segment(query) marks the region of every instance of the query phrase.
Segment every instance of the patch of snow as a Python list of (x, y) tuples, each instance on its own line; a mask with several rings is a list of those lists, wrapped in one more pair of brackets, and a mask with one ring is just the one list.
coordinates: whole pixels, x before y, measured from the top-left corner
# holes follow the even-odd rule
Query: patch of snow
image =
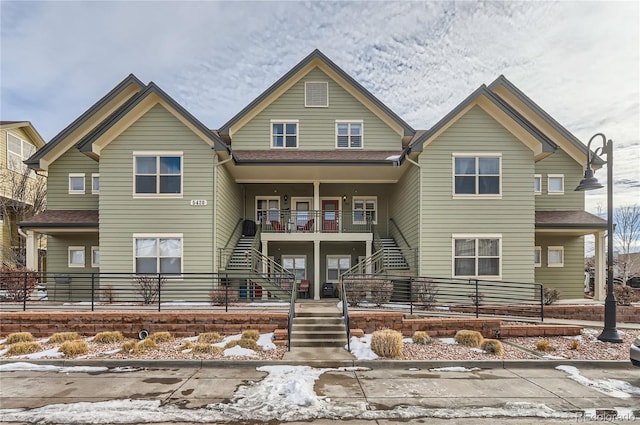
[(115, 354), (119, 353), (121, 350), (121, 348), (117, 348), (115, 349), (103, 352), (101, 354), (109, 356)]
[(120, 373), (135, 372), (140, 371), (145, 369), (143, 368), (136, 367), (130, 366), (121, 366), (123, 367), (118, 367), (112, 368), (108, 370), (110, 373)]
[(34, 360), (39, 359), (46, 357), (64, 357), (64, 353), (58, 351), (59, 347), (55, 347), (48, 350), (46, 350), (21, 356), (18, 356), (18, 358), (22, 358)]
[(273, 342), (274, 334), (272, 333), (269, 333), (265, 334), (261, 334), (257, 342), (258, 347), (259, 345), (264, 350), (272, 350), (276, 348), (275, 344)]
[(196, 302), (178, 301), (174, 301), (172, 302), (163, 302), (162, 301), (161, 306), (210, 306), (211, 304), (207, 302)]
[(406, 370), (411, 371), (419, 371), (422, 369), (416, 368), (409, 368)]
[(583, 385), (594, 389), (609, 396), (624, 399), (632, 398), (632, 395), (640, 396), (640, 388), (636, 387), (625, 381), (610, 379), (602, 379), (594, 380), (583, 376), (575, 366), (561, 365), (556, 367), (556, 369), (566, 372), (571, 379)]
[(446, 306), (437, 306), (433, 309), (437, 310), (448, 311), (450, 310), (450, 307)]
[(234, 347), (224, 350), (223, 354), (226, 357), (242, 356), (245, 357), (256, 357), (257, 353), (253, 350), (244, 348), (239, 346), (234, 346)]
[(8, 347), (5, 348), (0, 350), (0, 356), (4, 356), (8, 352), (10, 348)]
[(343, 302), (341, 301), (340, 300), (337, 304), (337, 308), (341, 311), (343, 310)]
[(549, 360), (566, 360), (566, 357), (550, 355), (544, 355), (542, 358)]
[(439, 341), (445, 344), (456, 345), (458, 344), (455, 340), (454, 338), (440, 338)]
[(387, 160), (391, 161), (395, 161), (399, 160), (400, 156), (401, 155), (391, 155), (384, 159)]
[(471, 372), (481, 370), (480, 368), (475, 368), (477, 367), (469, 368), (461, 367), (455, 366), (457, 367), (445, 367), (428, 369), (433, 372)]
[(221, 342), (213, 344), (215, 346), (222, 348), (224, 348), (227, 343), (231, 341), (238, 340), (240, 340), (242, 336), (241, 334), (237, 334), (229, 336), (228, 336), (224, 338)]
[(6, 338), (2, 338), (1, 340), (0, 338), (0, 345), (2, 345), (6, 344), (7, 339)]
[(351, 337), (350, 346), (351, 350), (349, 351), (359, 360), (373, 360), (378, 358), (378, 355), (373, 352), (371, 348), (371, 342), (372, 334), (365, 334), (362, 338), (355, 337)]
[(404, 343), (413, 343), (413, 339), (410, 337), (405, 337), (407, 338), (403, 338), (402, 341)]
[(486, 351), (479, 348), (471, 348), (470, 351), (475, 352), (486, 354)]
[(260, 307), (285, 307), (290, 305), (290, 303), (286, 302), (253, 302), (246, 304), (247, 306)]
[(70, 367), (66, 367), (51, 365), (41, 365), (25, 362), (16, 362), (14, 363), (7, 363), (0, 366), (0, 371), (6, 372), (9, 371), (25, 371), (48, 372), (73, 373), (74, 372), (84, 372), (88, 373), (93, 372), (104, 372), (109, 370), (109, 368), (105, 367), (76, 366)]

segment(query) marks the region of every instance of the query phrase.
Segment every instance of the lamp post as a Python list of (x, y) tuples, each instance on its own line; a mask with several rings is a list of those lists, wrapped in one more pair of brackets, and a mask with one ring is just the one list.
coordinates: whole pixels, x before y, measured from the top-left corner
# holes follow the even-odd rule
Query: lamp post
[(591, 155), (591, 142), (599, 136), (602, 140), (602, 145), (593, 152), (598, 155), (606, 155), (607, 173), (607, 287), (607, 293), (605, 301), (604, 322), (604, 328), (598, 339), (605, 342), (621, 343), (622, 339), (619, 335), (616, 326), (616, 300), (614, 292), (613, 269), (613, 186), (613, 147), (612, 140), (607, 140), (605, 135), (601, 133), (596, 133), (589, 141), (587, 147), (587, 167), (583, 178), (575, 190), (580, 191), (599, 189), (604, 187), (594, 176), (594, 172), (591, 167), (593, 159)]

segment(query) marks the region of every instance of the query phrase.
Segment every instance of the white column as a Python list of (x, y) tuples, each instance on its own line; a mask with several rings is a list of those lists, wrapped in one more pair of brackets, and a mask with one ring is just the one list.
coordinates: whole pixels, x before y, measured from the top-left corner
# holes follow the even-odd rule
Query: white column
[[(366, 241), (366, 254), (365, 258), (368, 259), (371, 257), (372, 253), (372, 241)], [(365, 269), (365, 273), (368, 274), (372, 274), (372, 263), (369, 261), (367, 261)]]
[(606, 271), (605, 232), (603, 231), (595, 234), (595, 248), (594, 293), (594, 300), (604, 301), (606, 296)]
[(26, 265), (27, 269), (37, 271), (38, 265), (38, 249), (36, 241), (36, 233), (32, 230), (27, 231), (26, 248)]
[(314, 244), (314, 300), (320, 300), (320, 293), (322, 282), (321, 283), (320, 262), (320, 241), (315, 239)]
[[(268, 258), (268, 241), (264, 240), (262, 242), (262, 255), (264, 258)], [(262, 274), (266, 274), (268, 270), (266, 261), (262, 261)]]

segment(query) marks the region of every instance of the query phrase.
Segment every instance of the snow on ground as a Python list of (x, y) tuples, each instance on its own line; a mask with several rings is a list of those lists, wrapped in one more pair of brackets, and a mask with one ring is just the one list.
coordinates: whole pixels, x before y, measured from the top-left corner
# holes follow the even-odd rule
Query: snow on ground
[(367, 334), (360, 338), (356, 337), (351, 337), (350, 346), (350, 352), (359, 360), (373, 360), (379, 357), (373, 352), (371, 348), (371, 344), (372, 334)]
[(64, 353), (58, 351), (60, 347), (55, 347), (50, 349), (42, 351), (21, 356), (18, 357), (33, 360), (40, 359), (46, 357), (50, 358), (63, 357), (65, 356)]
[(80, 366), (66, 367), (51, 365), (42, 365), (25, 362), (16, 362), (14, 363), (9, 363), (0, 365), (0, 371), (4, 372), (19, 371), (55, 372), (65, 373), (80, 372), (84, 373), (101, 372), (109, 371), (109, 368), (105, 367)]
[(273, 342), (274, 335), (273, 332), (265, 334), (261, 334), (257, 342), (258, 346), (259, 346), (264, 350), (272, 350), (277, 348)]
[(435, 368), (429, 369), (430, 371), (435, 372), (469, 372), (481, 370), (480, 368), (476, 368), (476, 367), (472, 368), (458, 367), (443, 367), (439, 368)]
[(457, 345), (457, 343), (454, 338), (441, 338), (439, 339), (443, 344)]
[(258, 307), (285, 307), (290, 305), (290, 303), (288, 302), (252, 302), (245, 305), (251, 306)]
[(234, 347), (227, 349), (225, 349), (223, 353), (225, 357), (253, 357), (257, 356), (256, 352), (253, 350), (245, 348), (238, 346), (234, 346)]
[(569, 374), (569, 378), (583, 385), (594, 389), (609, 396), (623, 399), (627, 399), (633, 396), (640, 396), (640, 388), (632, 385), (625, 381), (611, 379), (601, 380), (594, 380), (583, 376), (575, 366), (561, 365), (556, 367), (557, 370), (561, 370)]

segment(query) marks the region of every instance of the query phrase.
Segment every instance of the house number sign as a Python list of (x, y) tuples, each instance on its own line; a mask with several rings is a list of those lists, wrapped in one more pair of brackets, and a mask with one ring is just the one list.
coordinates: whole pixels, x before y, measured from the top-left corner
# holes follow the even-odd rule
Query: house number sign
[(190, 203), (191, 206), (206, 206), (207, 204), (207, 200), (202, 200), (194, 199), (196, 200), (191, 200)]

